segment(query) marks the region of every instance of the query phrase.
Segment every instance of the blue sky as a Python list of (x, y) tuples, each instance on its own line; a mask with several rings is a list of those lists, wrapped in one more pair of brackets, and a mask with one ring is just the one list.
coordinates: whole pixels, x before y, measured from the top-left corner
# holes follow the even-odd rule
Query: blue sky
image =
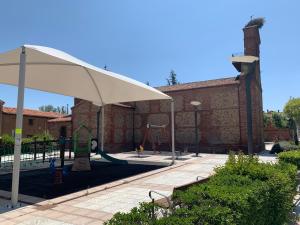
[[(234, 76), (238, 74), (228, 60), (232, 53), (243, 52), (243, 37), (242, 28), (252, 15), (265, 17), (267, 22), (261, 31), (261, 64), (264, 104), (264, 109), (281, 110), (290, 96), (299, 97), (300, 71), (300, 31), (299, 27), (300, 17), (299, 9), (300, 5), (300, 0), (250, 0), (211, 0), (207, 1), (191, 0), (99, 0), (53, 0), (49, 1), (29, 0), (23, 1), (12, 0), (0, 2), (0, 53), (15, 48), (25, 43), (46, 46), (60, 49), (99, 67), (107, 65), (108, 69), (121, 74), (126, 75), (143, 82), (149, 81), (151, 86), (165, 85), (170, 70), (174, 69), (180, 82), (188, 82)], [(26, 90), (25, 107), (30, 108), (37, 108), (42, 105), (47, 104), (60, 105), (73, 104), (73, 98), (30, 90)], [(4, 100), (7, 106), (16, 106), (17, 88), (0, 84), (0, 99)]]

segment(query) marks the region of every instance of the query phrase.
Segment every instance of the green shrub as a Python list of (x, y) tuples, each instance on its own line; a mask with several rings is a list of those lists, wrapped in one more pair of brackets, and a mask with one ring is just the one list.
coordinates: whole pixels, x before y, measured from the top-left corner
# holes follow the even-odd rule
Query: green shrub
[(280, 144), (280, 145), (283, 150), (283, 151), (296, 150), (300, 148), (298, 144), (297, 146), (294, 142), (290, 141), (282, 141), (278, 143)]
[(289, 222), (296, 188), (296, 175), (297, 171), (296, 166), (283, 162), (278, 164), (264, 163), (259, 162), (258, 157), (246, 156), (241, 154), (237, 156), (231, 154), (224, 167), (216, 168), (216, 173), (207, 183), (194, 185), (184, 191), (176, 191), (173, 195), (172, 200), (175, 207), (174, 211), (165, 210), (155, 205), (155, 216), (153, 217), (151, 211), (151, 203), (142, 205), (138, 208), (134, 208), (130, 213), (117, 213), (106, 225), (129, 224), (158, 225), (176, 224), (191, 225), (191, 224), (212, 225), (281, 225)]
[[(134, 207), (136, 208), (131, 209), (130, 213), (116, 213), (112, 219), (105, 223), (107, 225), (121, 225), (119, 224), (125, 225), (142, 224), (140, 225), (152, 224), (152, 212), (153, 204), (151, 203), (141, 203), (139, 207)], [(158, 206), (154, 205), (154, 209), (157, 214)]]
[(279, 162), (283, 162), (290, 163), (296, 166), (297, 166), (298, 169), (300, 169), (300, 150), (296, 150), (292, 151), (282, 152), (278, 155), (279, 161)]
[(47, 141), (54, 140), (53, 136), (49, 133), (47, 131), (46, 133), (38, 134), (34, 135), (32, 139), (34, 140), (35, 139), (38, 141), (44, 141), (44, 139)]
[(300, 147), (293, 142), (287, 141), (281, 141), (273, 145), (271, 150), (270, 152), (271, 154), (278, 153), (285, 151), (298, 150)]
[(5, 145), (13, 145), (14, 143), (14, 137), (10, 135), (6, 134), (4, 134), (1, 138), (1, 143)]

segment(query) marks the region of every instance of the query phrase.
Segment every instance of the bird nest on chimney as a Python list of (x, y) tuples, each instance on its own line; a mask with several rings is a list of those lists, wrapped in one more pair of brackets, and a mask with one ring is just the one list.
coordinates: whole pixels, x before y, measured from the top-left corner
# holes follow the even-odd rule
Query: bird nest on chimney
[(265, 18), (263, 17), (260, 17), (252, 19), (245, 25), (245, 29), (247, 27), (253, 26), (257, 26), (259, 29), (262, 28), (265, 22)]

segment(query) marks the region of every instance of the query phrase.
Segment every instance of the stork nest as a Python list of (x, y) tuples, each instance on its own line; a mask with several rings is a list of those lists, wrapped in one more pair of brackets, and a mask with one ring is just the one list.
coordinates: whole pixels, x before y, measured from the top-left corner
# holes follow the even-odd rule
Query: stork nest
[(252, 19), (245, 25), (245, 29), (247, 27), (253, 26), (257, 26), (259, 29), (262, 28), (265, 22), (265, 18), (263, 17), (260, 17)]

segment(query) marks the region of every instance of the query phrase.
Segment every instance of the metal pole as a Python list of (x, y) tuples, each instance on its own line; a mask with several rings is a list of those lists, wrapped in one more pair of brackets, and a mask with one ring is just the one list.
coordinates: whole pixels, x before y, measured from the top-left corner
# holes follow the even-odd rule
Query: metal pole
[(105, 120), (104, 105), (102, 105), (101, 110), (101, 120), (102, 118), (101, 127), (101, 151), (104, 151), (104, 142), (105, 140), (104, 135), (105, 129), (104, 131), (105, 125)]
[(99, 145), (100, 140), (99, 129), (100, 115), (100, 108), (97, 112), (97, 121), (96, 119), (97, 123), (97, 127), (95, 128), (97, 128), (96, 132), (97, 144), (97, 153), (98, 155), (100, 150)]
[(196, 156), (197, 158), (199, 153), (198, 138), (198, 129), (197, 125), (198, 127), (197, 119), (198, 121), (197, 116), (197, 108), (195, 105), (195, 136), (196, 134), (195, 139), (196, 144), (195, 142), (196, 152)]
[(176, 163), (175, 162), (175, 139), (174, 134), (175, 136), (174, 127), (174, 101), (172, 98), (171, 103), (171, 131), (172, 147), (172, 164)]
[(18, 201), (19, 182), (20, 166), (21, 145), (22, 143), (22, 131), (23, 119), (24, 97), (25, 81), (26, 61), (26, 57), (25, 48), (23, 45), (22, 50), (22, 51), (20, 55), (19, 74), (18, 91), (17, 112), (16, 119), (15, 140), (14, 151), (13, 174), (12, 175), (12, 185), (11, 202), (13, 207), (17, 205)]

